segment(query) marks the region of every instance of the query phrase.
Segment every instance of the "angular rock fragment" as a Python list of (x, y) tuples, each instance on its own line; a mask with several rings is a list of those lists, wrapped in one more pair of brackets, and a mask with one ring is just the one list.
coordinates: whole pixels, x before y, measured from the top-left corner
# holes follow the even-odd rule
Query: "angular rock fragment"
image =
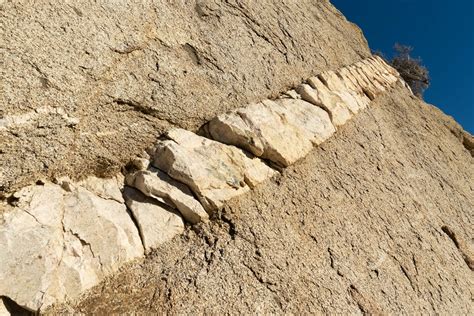
[(379, 56), (372, 56), (373, 60), (377, 63), (384, 69), (398, 79), (400, 76), (397, 70), (389, 65)]
[(369, 67), (361, 61), (356, 63), (351, 67), (354, 67), (356, 70), (363, 78), (368, 84), (370, 86), (376, 90), (376, 94), (380, 94), (380, 93), (385, 91), (386, 90), (384, 86), (379, 82), (380, 80), (379, 76)]
[(269, 101), (264, 101), (263, 103), (270, 102), (270, 106), (275, 106), (275, 110), (287, 124), (290, 124), (301, 130), (304, 135), (315, 145), (319, 145), (333, 135), (336, 131), (334, 126), (331, 121), (328, 113), (320, 107), (316, 107), (312, 104), (303, 100), (276, 100), (275, 102)]
[(335, 72), (331, 71), (327, 71), (322, 73), (318, 76), (321, 81), (334, 93), (338, 95), (345, 103), (349, 109), (353, 114), (357, 114), (360, 110), (366, 108), (369, 102), (359, 96), (356, 91), (349, 89), (341, 78), (339, 78)]
[(369, 80), (359, 72), (358, 68), (351, 66), (350, 66), (346, 68), (347, 70), (356, 81), (363, 91), (370, 99), (371, 100), (375, 99), (378, 93), (378, 91), (374, 86), (370, 84)]
[(0, 296), (4, 295), (9, 297), (19, 305), (34, 311), (39, 309), (45, 302), (53, 300), (55, 295), (56, 289), (51, 288), (51, 284), (57, 277), (57, 268), (61, 261), (63, 253), (63, 231), (62, 227), (63, 201), (63, 190), (60, 186), (46, 184), (45, 186), (36, 186), (26, 187), (14, 195), (17, 207), (0, 215), (0, 277)]
[[(15, 207), (0, 215), (0, 240), (0, 296), (5, 295), (20, 305), (33, 311), (46, 307), (57, 301), (76, 297), (85, 290), (95, 285), (106, 275), (117, 270), (120, 265), (143, 255), (143, 247), (137, 230), (124, 205), (112, 199), (105, 199), (81, 187), (71, 185), (68, 192), (59, 185), (48, 183), (26, 187), (13, 195), (16, 200)], [(98, 185), (99, 189), (108, 185)]]
[(164, 171), (171, 177), (188, 185), (209, 212), (222, 208), (224, 202), (232, 198), (247, 192), (258, 184), (273, 176), (276, 172), (257, 158), (250, 158), (240, 149), (201, 137), (191, 132), (180, 129), (172, 129), (165, 135), (170, 139), (158, 142), (153, 164), (154, 166)]
[(304, 157), (316, 145), (321, 143), (332, 135), (335, 131), (328, 114), (322, 109), (302, 100), (290, 99), (279, 99), (275, 101), (267, 100), (257, 104), (252, 104), (217, 117), (209, 123), (209, 132), (212, 138), (224, 143), (237, 146), (246, 150), (257, 156), (264, 158), (285, 167)]
[(84, 180), (78, 181), (77, 185), (82, 187), (96, 194), (104, 199), (111, 199), (121, 203), (125, 203), (124, 202), (121, 191), (121, 183), (123, 183), (123, 180), (118, 178), (118, 176), (113, 178), (108, 179), (98, 178), (94, 176), (90, 176)]
[(63, 221), (65, 230), (70, 232), (77, 237), (89, 247), (93, 254), (94, 258), (99, 260), (100, 264), (100, 270), (107, 274), (117, 270), (123, 263), (143, 255), (143, 248), (138, 233), (137, 228), (128, 214), (125, 205), (114, 200), (104, 199), (89, 191), (81, 187), (79, 187), (72, 192), (65, 195), (64, 202), (64, 216)]
[(290, 90), (284, 93), (281, 98), (288, 98), (297, 99), (301, 99), (301, 96), (296, 92), (297, 91), (293, 89), (291, 90)]
[(373, 79), (376, 80), (386, 88), (390, 87), (393, 82), (391, 80), (389, 76), (387, 76), (376, 66), (374, 61), (369, 59), (365, 59), (359, 62), (364, 67), (368, 68), (374, 75)]
[(304, 84), (300, 85), (297, 90), (304, 100), (325, 109), (329, 114), (334, 125), (339, 126), (344, 125), (352, 116), (352, 115), (344, 102), (339, 96), (331, 92), (317, 77), (313, 77), (307, 80), (309, 84)]
[(147, 170), (150, 165), (150, 163), (149, 159), (137, 157), (131, 161), (131, 165), (137, 170)]
[(207, 221), (209, 217), (200, 202), (194, 198), (190, 189), (185, 185), (171, 178), (163, 172), (157, 169), (149, 168), (149, 170), (142, 170), (128, 176), (126, 180), (128, 185), (137, 189), (147, 196), (155, 199), (177, 209), (181, 214), (185, 220), (192, 224), (195, 224), (202, 221)]
[(124, 196), (128, 207), (131, 211), (137, 223), (143, 242), (146, 251), (149, 251), (172, 239), (175, 236), (181, 234), (184, 230), (184, 223), (181, 217), (171, 209), (159, 204), (155, 199), (147, 197), (139, 191), (127, 186), (124, 190)]
[(383, 61), (380, 57), (376, 56), (375, 56), (368, 59), (367, 62), (370, 62), (373, 66), (374, 67), (379, 70), (380, 73), (392, 84), (398, 81), (400, 77), (400, 76), (396, 70), (392, 67)]

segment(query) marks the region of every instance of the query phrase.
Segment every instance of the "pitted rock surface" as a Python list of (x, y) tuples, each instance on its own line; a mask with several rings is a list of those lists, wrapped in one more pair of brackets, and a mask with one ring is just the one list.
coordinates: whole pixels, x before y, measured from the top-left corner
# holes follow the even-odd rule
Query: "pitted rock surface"
[(86, 173), (106, 178), (119, 172), (122, 166), (155, 142), (156, 136), (175, 126), (194, 131), (217, 115), (246, 104), (277, 96), (303, 80), (322, 71), (353, 63), (370, 55), (366, 40), (358, 27), (347, 21), (327, 0), (277, 1), (272, 0), (215, 2), (210, 0), (188, 2), (163, 0), (93, 1), (76, 1), (65, 6), (62, 1), (3, 1), (0, 5), (0, 43), (2, 90), (0, 94), (0, 192), (11, 193), (40, 179), (51, 179), (67, 175), (73, 180), (78, 180)]

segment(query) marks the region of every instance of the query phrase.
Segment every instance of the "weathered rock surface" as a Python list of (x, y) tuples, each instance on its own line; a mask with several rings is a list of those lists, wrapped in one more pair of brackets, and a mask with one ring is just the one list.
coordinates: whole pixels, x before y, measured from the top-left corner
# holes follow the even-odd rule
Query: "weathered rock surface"
[(139, 191), (130, 187), (126, 187), (124, 190), (124, 195), (126, 202), (126, 204), (131, 211), (137, 223), (146, 252), (156, 248), (166, 242), (171, 240), (175, 236), (181, 234), (184, 230), (184, 223), (181, 217), (176, 212), (162, 204), (160, 205), (158, 201), (152, 198), (146, 196)]
[[(0, 110), (0, 129), (0, 192), (10, 193), (39, 179), (67, 175), (73, 180), (87, 173), (102, 177), (116, 174), (125, 163), (155, 142), (156, 136), (172, 126), (195, 130), (217, 115), (246, 104), (277, 96), (289, 87), (299, 84), (301, 80), (328, 69), (335, 69), (371, 55), (360, 29), (347, 21), (327, 0), (277, 1), (272, 0), (215, 2), (210, 0), (188, 2), (163, 0), (81, 1), (65, 6), (63, 1), (0, 1), (0, 35), (1, 77)], [(10, 117), (22, 124), (10, 124)]]
[[(14, 194), (15, 206), (1, 214), (0, 238), (0, 296), (7, 296), (20, 305), (31, 310), (38, 310), (58, 301), (76, 297), (85, 290), (95, 285), (106, 275), (118, 270), (122, 264), (143, 255), (143, 247), (136, 227), (127, 213), (125, 205), (112, 199), (105, 199), (79, 186), (73, 186), (70, 192), (66, 191), (59, 185), (47, 183), (27, 187)], [(99, 193), (105, 187), (112, 197), (118, 195), (109, 184), (100, 185), (95, 181), (93, 186), (100, 188)]]
[(329, 114), (333, 123), (336, 127), (344, 125), (352, 116), (347, 106), (341, 98), (336, 94), (332, 92), (316, 77), (313, 77), (307, 80), (309, 84), (302, 84), (297, 88), (297, 92), (301, 95), (302, 99), (326, 110)]
[(316, 145), (321, 143), (332, 135), (335, 131), (327, 113), (322, 109), (302, 100), (284, 99), (273, 101), (268, 100), (255, 104), (218, 116), (209, 123), (208, 129), (212, 138), (218, 141), (245, 149), (255, 155), (269, 160), (282, 166), (287, 167), (303, 157)]
[(128, 185), (137, 189), (147, 196), (155, 199), (177, 209), (188, 223), (195, 224), (199, 222), (208, 220), (209, 216), (202, 206), (199, 201), (194, 198), (190, 189), (185, 185), (173, 179), (158, 169), (150, 168), (151, 169), (136, 172), (127, 176), (127, 185)]
[[(120, 175), (107, 179), (90, 176), (76, 183), (68, 177), (55, 177), (55, 185), (45, 180), (19, 191), (0, 204), (5, 217), (0, 236), (7, 245), (0, 254), (5, 256), (1, 272), (4, 276), (25, 273), (18, 284), (9, 279), (1, 290), (0, 295), (7, 295), (29, 310), (38, 310), (65, 299), (74, 298), (120, 268), (123, 264), (159, 247), (184, 231), (183, 217), (192, 224), (208, 221), (210, 212), (221, 210), (226, 202), (248, 191), (278, 173), (242, 149), (286, 168), (306, 156), (315, 145), (320, 145), (336, 132), (328, 113), (322, 108), (331, 109), (333, 120), (342, 124), (345, 117), (357, 113), (364, 105), (358, 91), (382, 75), (364, 63), (358, 63), (350, 69), (360, 77), (353, 77), (354, 89), (347, 85), (332, 71), (320, 75), (324, 83), (314, 76), (307, 81), (316, 89), (305, 85), (320, 101), (309, 103), (294, 90), (273, 101), (267, 100), (231, 111), (214, 119), (202, 130), (220, 142), (202, 137), (183, 129), (171, 129), (155, 146), (147, 149), (125, 166), (126, 178)], [(379, 95), (389, 81), (381, 80), (369, 87)], [(130, 186), (125, 188), (125, 201), (122, 195), (124, 182)], [(16, 256), (9, 256), (16, 248), (20, 249)], [(33, 243), (24, 242), (26, 237), (34, 239)], [(23, 239), (13, 239), (19, 233)], [(462, 253), (469, 253), (463, 245)], [(129, 215), (125, 203), (131, 211)], [(20, 260), (26, 256), (28, 261)]]
[(469, 151), (474, 147), (465, 141), (461, 127), (439, 110), (420, 101), (399, 85), (377, 97), (369, 107), (357, 115), (332, 137), (309, 153), (305, 159), (283, 171), (281, 176), (228, 203), (218, 218), (161, 247), (158, 254), (116, 275), (106, 283), (91, 290), (82, 300), (54, 309), (51, 313), (120, 314), (164, 313), (177, 314), (340, 314), (346, 315), (377, 314), (443, 314), (468, 315), (474, 310), (474, 275), (468, 264), (469, 248), (473, 249), (474, 223), (474, 160)]
[(174, 129), (166, 133), (169, 140), (159, 141), (153, 162), (154, 166), (164, 171), (173, 178), (186, 184), (196, 195), (206, 209), (210, 212), (222, 208), (224, 202), (249, 191), (253, 187), (273, 176), (276, 172), (258, 159), (249, 157), (240, 149), (201, 137), (191, 132), (180, 129)]

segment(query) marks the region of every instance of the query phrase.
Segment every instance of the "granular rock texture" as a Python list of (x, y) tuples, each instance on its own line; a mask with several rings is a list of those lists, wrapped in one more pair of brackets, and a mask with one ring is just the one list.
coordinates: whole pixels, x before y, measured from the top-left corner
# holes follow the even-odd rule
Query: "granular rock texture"
[[(0, 213), (0, 238), (4, 241), (0, 250), (0, 275), (3, 279), (0, 294), (26, 309), (39, 312), (66, 300), (73, 300), (127, 263), (159, 247), (184, 231), (185, 221), (196, 224), (216, 214), (232, 199), (248, 193), (258, 185), (279, 174), (262, 160), (241, 149), (247, 149), (254, 154), (286, 167), (305, 157), (314, 146), (318, 146), (336, 132), (329, 114), (322, 109), (332, 98), (321, 100), (321, 107), (302, 100), (296, 92), (291, 90), (274, 101), (266, 100), (243, 107), (215, 119), (200, 129), (203, 134), (209, 133), (215, 140), (181, 129), (172, 129), (161, 136), (157, 143), (125, 166), (124, 173), (108, 179), (101, 179), (90, 176), (76, 183), (65, 177), (55, 179), (53, 183), (40, 181), (14, 193), (0, 204), (8, 212)], [(361, 67), (362, 72), (370, 73), (368, 66), (377, 68), (379, 62), (383, 63), (382, 68), (396, 73), (396, 81), (377, 87), (373, 92), (375, 96), (395, 86), (404, 87), (405, 83), (392, 68), (377, 58), (367, 58), (368, 65)], [(352, 95), (357, 103), (357, 90), (352, 90), (334, 76), (341, 75), (338, 69), (331, 80), (337, 95)], [(367, 77), (360, 89), (366, 89), (370, 81)], [(324, 86), (325, 95), (334, 94), (328, 87)], [(69, 279), (77, 274), (78, 280)], [(384, 77), (374, 76), (382, 82)], [(63, 263), (67, 268), (63, 274)], [(314, 94), (320, 91), (315, 87)]]
[(370, 55), (366, 42), (359, 28), (348, 22), (327, 0), (277, 1), (212, 1), (120, 0), (57, 2), (20, 0), (0, 2), (0, 155), (0, 192), (11, 192), (42, 178), (65, 175), (75, 178), (93, 173), (99, 177), (116, 173), (121, 166), (155, 141), (157, 136), (172, 126), (195, 130), (216, 115), (245, 104), (276, 96), (314, 74), (352, 63)]
[(238, 313), (410, 313), (470, 314), (473, 310), (474, 276), (472, 271), (474, 224), (474, 161), (463, 139), (472, 139), (452, 119), (408, 94), (406, 88), (398, 88), (374, 100), (373, 104), (344, 126), (331, 138), (298, 163), (284, 170), (280, 177), (231, 202), (211, 222), (188, 229), (184, 235), (161, 247), (143, 261), (128, 267), (88, 293), (80, 300), (52, 308), (50, 312), (116, 313), (165, 313), (182, 314), (209, 313), (213, 314)]
[(371, 58), (364, 36), (325, 0), (280, 1), (168, 1), (160, 0), (47, 2), (21, 1), (0, 1), (0, 304), (0, 313), (36, 311), (55, 313), (284, 314), (352, 313), (377, 314), (471, 314), (474, 310), (474, 235), (473, 138), (448, 117), (414, 97), (395, 72), (378, 58)]

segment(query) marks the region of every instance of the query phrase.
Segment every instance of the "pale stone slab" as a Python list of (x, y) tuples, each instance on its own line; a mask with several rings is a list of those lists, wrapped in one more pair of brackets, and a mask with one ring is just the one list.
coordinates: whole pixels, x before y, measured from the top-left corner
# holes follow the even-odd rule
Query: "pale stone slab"
[(136, 227), (127, 212), (125, 205), (112, 199), (105, 199), (81, 187), (70, 185), (67, 192), (59, 185), (47, 183), (43, 185), (28, 186), (13, 195), (17, 200), (15, 207), (0, 215), (0, 270), (0, 296), (5, 295), (21, 306), (33, 311), (46, 307), (58, 301), (76, 297), (81, 293), (95, 285), (106, 275), (117, 270), (122, 264), (143, 255), (143, 247)]
[(282, 98), (288, 98), (297, 99), (301, 99), (301, 96), (296, 92), (297, 91), (293, 89), (291, 90), (290, 90), (284, 93), (281, 97)]
[(153, 198), (178, 210), (186, 221), (192, 224), (195, 224), (202, 221), (207, 221), (209, 217), (200, 202), (194, 198), (190, 189), (185, 185), (173, 179), (160, 170), (151, 167), (149, 170), (144, 170), (136, 172), (127, 176), (126, 181), (128, 185), (137, 189), (147, 196)]
[(153, 165), (163, 171), (173, 178), (186, 184), (195, 194), (209, 212), (222, 208), (225, 201), (247, 192), (252, 188), (274, 175), (276, 171), (267, 166), (257, 158), (250, 158), (240, 149), (211, 140), (182, 129), (172, 129), (165, 135), (170, 139), (158, 142)]
[(394, 83), (398, 81), (400, 77), (397, 71), (386, 63), (380, 57), (376, 56), (368, 59), (366, 60), (369, 62), (377, 69), (378, 69), (381, 74), (388, 80), (393, 84)]
[(380, 94), (386, 90), (384, 86), (379, 82), (380, 78), (380, 76), (375, 73), (371, 68), (366, 65), (361, 61), (356, 63), (353, 66), (361, 75), (368, 83), (370, 86), (376, 90), (376, 94)]
[[(297, 128), (315, 145), (319, 145), (333, 135), (336, 131), (334, 126), (331, 121), (329, 114), (323, 109), (303, 100), (277, 100), (272, 103), (276, 111), (282, 118), (286, 124), (290, 124)], [(262, 103), (270, 102), (272, 101), (265, 101)]]
[(371, 100), (375, 99), (378, 93), (377, 89), (375, 89), (375, 87), (369, 83), (368, 79), (359, 72), (358, 68), (352, 66), (348, 66), (350, 67), (347, 67), (348, 72), (351, 74), (363, 91), (369, 98)]
[(124, 192), (124, 196), (128, 207), (131, 211), (137, 223), (143, 242), (146, 251), (149, 251), (169, 241), (177, 235), (183, 233), (184, 229), (184, 223), (181, 217), (168, 207), (168, 209), (161, 205), (154, 199), (146, 196), (139, 191), (130, 187), (125, 187)]
[(209, 132), (212, 138), (223, 143), (236, 146), (246, 150), (257, 156), (267, 159), (279, 165), (286, 167), (307, 155), (314, 145), (320, 144), (334, 133), (335, 129), (330, 120), (328, 113), (322, 109), (302, 100), (294, 99), (279, 99), (275, 101), (268, 100), (218, 116), (209, 123)]
[(104, 199), (111, 199), (121, 203), (125, 203), (121, 192), (123, 180), (117, 177), (107, 179), (99, 178), (91, 176), (79, 182), (76, 184), (96, 194)]
[(338, 95), (345, 103), (349, 109), (353, 114), (357, 114), (360, 110), (365, 108), (367, 106), (367, 102), (364, 99), (360, 98), (356, 91), (349, 89), (344, 82), (335, 72), (331, 71), (327, 71), (322, 73), (318, 76), (321, 81), (334, 93)]
[(389, 65), (379, 56), (373, 56), (373, 59), (383, 68), (395, 77), (397, 78), (401, 77), (400, 76), (397, 70)]
[(393, 83), (394, 82), (390, 80), (390, 77), (385, 75), (385, 73), (380, 70), (376, 65), (374, 61), (370, 59), (365, 59), (360, 62), (364, 67), (365, 67), (369, 69), (375, 75), (374, 78), (376, 80), (386, 88), (389, 88)]
[(129, 261), (135, 258), (143, 255), (143, 250), (137, 229), (127, 211), (125, 205), (114, 200), (104, 199), (81, 187), (78, 188), (65, 196), (65, 210), (63, 222), (65, 230), (69, 231), (88, 244), (95, 256), (100, 262), (102, 271), (109, 273), (117, 270), (123, 262)]
[(54, 296), (51, 292), (51, 284), (58, 277), (57, 268), (62, 260), (64, 239), (62, 227), (63, 205), (63, 191), (61, 187), (55, 185), (45, 184), (47, 185), (26, 187), (14, 195), (18, 201), (16, 207), (0, 215), (0, 296), (4, 295), (12, 299), (19, 305), (34, 311), (38, 310), (45, 302), (54, 300)]
[(334, 125), (339, 126), (343, 125), (353, 116), (342, 99), (336, 94), (332, 92), (316, 77), (313, 77), (307, 80), (309, 84), (304, 84), (300, 85), (297, 90), (304, 100), (325, 109), (329, 114)]

